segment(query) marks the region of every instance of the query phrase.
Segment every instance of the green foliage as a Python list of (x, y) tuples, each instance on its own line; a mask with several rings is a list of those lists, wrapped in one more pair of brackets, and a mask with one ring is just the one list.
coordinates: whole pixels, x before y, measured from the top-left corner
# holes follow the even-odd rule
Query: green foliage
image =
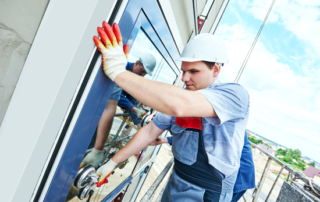
[(292, 151), (292, 156), (291, 154), (292, 158), (293, 158), (298, 161), (300, 160), (301, 156), (301, 151), (298, 149), (296, 149)]
[(250, 136), (249, 138), (248, 136), (249, 141), (253, 143), (258, 145), (259, 144), (264, 142), (261, 140), (254, 139), (256, 138), (254, 136)]
[(306, 165), (304, 163), (300, 162), (298, 162), (298, 167), (304, 171), (306, 169)]
[[(279, 158), (279, 160), (286, 164), (292, 165), (291, 166), (292, 168), (297, 171), (301, 172), (305, 170), (306, 169), (306, 165), (303, 163), (301, 159), (299, 159), (298, 158), (297, 163), (293, 163), (293, 158), (289, 155), (294, 153), (292, 149), (290, 153), (289, 150), (290, 152), (290, 148), (287, 153), (284, 158)], [(277, 149), (279, 150), (276, 151), (277, 155), (282, 155), (284, 154), (286, 150)]]
[(293, 149), (289, 148), (291, 149), (288, 149), (286, 156), (287, 154), (287, 156), (291, 156), (292, 158), (293, 153)]
[(268, 144), (267, 143), (263, 143), (264, 145), (272, 149), (272, 147)]
[(315, 167), (315, 162), (312, 162), (307, 165), (309, 165)]
[(281, 148), (280, 148), (276, 151), (276, 155), (279, 156), (279, 155), (286, 156), (287, 152), (287, 151), (285, 148), (284, 150)]
[(298, 149), (293, 150), (293, 149), (284, 150), (280, 148), (276, 151), (276, 155), (289, 156), (297, 161), (301, 161), (301, 151)]
[(283, 161), (290, 164), (291, 162), (292, 164), (293, 158), (290, 156), (286, 155), (286, 156), (282, 158)]

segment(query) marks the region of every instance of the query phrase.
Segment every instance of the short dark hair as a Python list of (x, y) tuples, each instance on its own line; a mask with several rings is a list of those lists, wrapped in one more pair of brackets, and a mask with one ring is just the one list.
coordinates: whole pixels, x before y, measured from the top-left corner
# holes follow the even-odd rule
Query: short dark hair
[[(215, 64), (215, 62), (202, 61), (208, 66), (208, 68), (211, 70)], [(224, 65), (222, 62), (222, 67)]]
[(138, 64), (138, 66), (143, 66), (142, 62), (139, 60), (137, 60)]

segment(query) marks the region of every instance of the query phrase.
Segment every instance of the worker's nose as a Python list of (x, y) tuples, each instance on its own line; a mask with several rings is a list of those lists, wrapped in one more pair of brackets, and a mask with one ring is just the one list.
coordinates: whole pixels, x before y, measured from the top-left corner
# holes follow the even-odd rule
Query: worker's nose
[(186, 73), (183, 73), (181, 80), (184, 82), (186, 82), (190, 80), (190, 78), (189, 74), (185, 72)]

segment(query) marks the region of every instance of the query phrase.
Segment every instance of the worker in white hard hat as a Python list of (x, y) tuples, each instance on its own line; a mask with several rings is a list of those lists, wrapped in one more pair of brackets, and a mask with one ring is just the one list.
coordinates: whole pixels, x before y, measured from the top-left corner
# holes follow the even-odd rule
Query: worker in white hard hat
[[(182, 61), (181, 69), (183, 73), (182, 80), (186, 86), (186, 90), (175, 86), (148, 80), (133, 74), (124, 68), (125, 58), (121, 50), (122, 44), (120, 40), (112, 46), (107, 46), (96, 37), (94, 39), (96, 45), (102, 53), (106, 75), (127, 92), (143, 103), (160, 112), (151, 123), (145, 126), (109, 161), (98, 169), (97, 173), (100, 177), (98, 183), (103, 183), (118, 164), (132, 155), (143, 149), (167, 129), (173, 134), (172, 149), (175, 164), (170, 178), (162, 197), (163, 202), (172, 201), (176, 202), (183, 201), (232, 201), (233, 189), (239, 169), (241, 152), (244, 144), (244, 136), (249, 114), (249, 96), (246, 90), (240, 85), (236, 83), (220, 83), (217, 78), (223, 65), (228, 60), (226, 47), (219, 37), (208, 34), (199, 34), (187, 43), (179, 59)], [(113, 60), (122, 61), (115, 64), (109, 59), (112, 52)]]
[[(140, 121), (141, 123), (141, 118), (145, 112), (137, 107), (136, 99), (129, 94), (124, 92), (116, 83), (106, 106), (104, 110), (98, 125), (97, 134), (94, 146), (91, 152), (83, 159), (81, 163), (80, 168), (86, 165), (93, 165), (96, 169), (103, 158), (104, 150), (104, 145), (109, 135), (110, 131), (112, 127), (113, 120), (117, 105), (125, 110), (129, 110), (130, 115), (134, 124), (140, 129), (141, 128)], [(151, 76), (154, 69), (156, 65), (156, 59), (151, 53), (145, 53), (140, 55), (139, 59), (135, 63), (127, 62), (125, 69), (133, 73), (142, 77), (147, 74)]]

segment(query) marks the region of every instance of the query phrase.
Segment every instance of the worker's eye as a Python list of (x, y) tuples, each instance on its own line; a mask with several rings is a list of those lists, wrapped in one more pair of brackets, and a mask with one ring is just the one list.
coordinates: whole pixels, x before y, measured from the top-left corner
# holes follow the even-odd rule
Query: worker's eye
[(194, 73), (198, 72), (198, 70), (192, 70), (189, 72)]

